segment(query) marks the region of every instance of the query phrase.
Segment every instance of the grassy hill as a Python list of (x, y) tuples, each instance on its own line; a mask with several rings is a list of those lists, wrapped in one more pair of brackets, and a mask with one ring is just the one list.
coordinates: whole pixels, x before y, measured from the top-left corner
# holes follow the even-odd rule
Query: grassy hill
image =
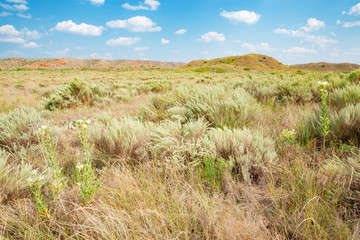
[(298, 64), (290, 66), (297, 69), (302, 70), (322, 71), (346, 71), (348, 72), (353, 71), (360, 68), (360, 65), (348, 63), (334, 63), (321, 62), (317, 63), (299, 64)]
[(25, 68), (34, 69), (38, 68), (55, 69), (82, 69), (105, 70), (123, 70), (127, 69), (132, 70), (146, 69), (157, 68), (173, 68), (182, 66), (186, 63), (174, 62), (163, 62), (144, 60), (114, 60), (92, 59), (61, 58), (57, 59), (47, 58), (32, 59), (14, 58), (8, 58), (4, 59), (0, 59), (0, 69), (7, 70), (14, 70), (20, 68)]
[(232, 56), (207, 60), (198, 60), (192, 61), (183, 67), (192, 68), (207, 68), (215, 70), (223, 69), (228, 70), (233, 69), (231, 70), (238, 69), (245, 70), (249, 71), (249, 70), (272, 71), (293, 71), (293, 69), (288, 66), (281, 63), (275, 59), (271, 57), (265, 55), (255, 54), (249, 54), (241, 56)]

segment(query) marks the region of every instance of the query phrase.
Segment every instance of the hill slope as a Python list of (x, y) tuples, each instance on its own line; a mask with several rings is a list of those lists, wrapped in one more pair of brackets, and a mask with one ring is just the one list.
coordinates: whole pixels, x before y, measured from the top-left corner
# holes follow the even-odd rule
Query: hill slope
[(359, 68), (360, 68), (360, 65), (348, 63), (337, 63), (339, 64), (334, 63), (320, 62), (321, 63), (316, 63), (300, 64), (292, 65), (291, 67), (302, 70), (324, 71), (349, 71), (347, 72), (353, 71)]
[(143, 60), (113, 60), (91, 59), (60, 58), (58, 59), (44, 58), (34, 59), (12, 58), (8, 58), (4, 59), (0, 59), (0, 69), (7, 70), (13, 70), (19, 68), (28, 68), (33, 69), (39, 68), (56, 69), (83, 69), (106, 70), (113, 70), (136, 69), (161, 68), (173, 68), (182, 66), (186, 63), (174, 62), (162, 62)]
[(281, 63), (275, 59), (271, 57), (265, 55), (255, 54), (248, 54), (241, 56), (231, 56), (222, 58), (218, 58), (210, 60), (196, 60), (189, 63), (184, 66), (185, 67), (195, 68), (204, 67), (208, 67), (229, 69), (233, 69), (235, 68), (242, 69), (246, 68), (246, 70), (254, 70), (277, 71), (294, 71), (290, 67)]

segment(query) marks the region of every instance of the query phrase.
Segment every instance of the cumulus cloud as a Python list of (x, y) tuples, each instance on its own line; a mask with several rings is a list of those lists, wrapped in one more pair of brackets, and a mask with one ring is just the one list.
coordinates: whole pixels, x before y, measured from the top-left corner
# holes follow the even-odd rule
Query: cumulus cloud
[(4, 25), (0, 27), (0, 35), (7, 35), (14, 36), (21, 35), (21, 32), (17, 31), (19, 30), (16, 30), (14, 26), (10, 25), (6, 24), (8, 25)]
[(91, 4), (96, 5), (103, 5), (105, 2), (105, 0), (90, 0)]
[(141, 5), (131, 5), (128, 3), (122, 4), (122, 7), (131, 10), (148, 10), (155, 11), (160, 6), (160, 2), (153, 0), (145, 0), (144, 3), (139, 4)]
[(0, 37), (0, 42), (13, 43), (17, 43), (21, 44), (26, 42), (25, 41), (23, 38), (17, 37)]
[(134, 37), (135, 38), (129, 37), (122, 37), (115, 39), (111, 39), (106, 42), (107, 45), (112, 46), (129, 46), (134, 44), (142, 40), (140, 39), (142, 38)]
[[(355, 16), (360, 15), (360, 3), (356, 4), (355, 6), (351, 7), (349, 11), (347, 13), (348, 15), (352, 15)], [(344, 13), (346, 13), (345, 11)]]
[(3, 17), (12, 16), (13, 14), (9, 12), (4, 11), (0, 13), (0, 17)]
[(161, 41), (162, 44), (169, 44), (170, 42), (171, 41), (164, 38), (162, 38)]
[(14, 3), (24, 4), (28, 4), (26, 0), (6, 0), (7, 2)]
[(204, 42), (208, 42), (217, 41), (221, 42), (225, 41), (226, 38), (225, 38), (224, 34), (219, 33), (215, 32), (210, 32), (206, 33), (202, 35), (200, 40)]
[(7, 10), (14, 11), (25, 11), (29, 9), (25, 4), (18, 4), (14, 5), (4, 4), (0, 3), (0, 7), (1, 7)]
[(32, 15), (30, 14), (25, 14), (17, 13), (16, 15), (23, 18), (30, 19), (32, 18)]
[(39, 39), (41, 38), (41, 34), (37, 31), (36, 30), (32, 31), (26, 31), (25, 34), (28, 39)]
[(325, 36), (321, 36), (309, 35), (304, 38), (302, 42), (310, 42), (315, 44), (319, 46), (324, 48), (329, 46), (338, 42), (338, 41), (331, 38)]
[(309, 18), (307, 21), (307, 22), (306, 26), (305, 26), (300, 29), (306, 31), (304, 32), (309, 32), (321, 29), (321, 28), (325, 28), (325, 22), (323, 21), (321, 21), (315, 18)]
[(268, 43), (261, 42), (261, 43), (254, 44), (248, 43), (245, 42), (244, 44), (243, 42), (241, 46), (244, 48), (246, 48), (250, 51), (255, 52), (255, 51), (270, 52), (274, 50), (274, 49), (270, 47)]
[(38, 48), (39, 46), (37, 43), (33, 42), (28, 42), (30, 43), (25, 43), (23, 46), (23, 47), (28, 48)]
[(242, 22), (242, 23), (251, 24), (258, 22), (261, 16), (260, 14), (256, 14), (256, 13), (252, 11), (252, 12), (245, 10), (234, 12), (236, 11), (225, 11), (225, 10), (221, 12), (220, 15), (221, 16), (230, 20), (231, 23), (236, 24)]
[[(325, 36), (321, 36), (313, 35), (309, 34), (310, 31), (313, 31), (318, 30), (325, 27), (325, 22), (318, 20), (315, 18), (309, 18), (307, 22), (306, 26), (302, 27), (297, 30), (286, 29), (282, 28), (276, 29), (275, 28), (274, 33), (288, 35), (294, 37), (303, 38), (302, 42), (308, 42), (313, 43), (323, 48), (330, 46), (330, 45), (338, 42), (338, 41), (329, 37)], [(339, 24), (339, 21), (336, 22)]]
[(55, 30), (62, 32), (68, 32), (70, 33), (83, 35), (90, 36), (101, 36), (104, 29), (102, 26), (97, 26), (86, 24), (87, 23), (76, 24), (71, 20), (69, 20), (67, 21), (60, 22), (55, 26)]
[(175, 34), (181, 35), (186, 33), (188, 31), (185, 29), (180, 29), (176, 31)]
[(151, 20), (151, 19), (144, 16), (135, 16), (137, 17), (133, 17), (126, 20), (113, 20), (106, 23), (107, 26), (111, 28), (122, 28), (127, 29), (132, 32), (156, 32), (161, 31), (161, 27), (157, 26), (158, 25)]
[(137, 52), (141, 51), (144, 51), (149, 50), (149, 47), (145, 46), (146, 47), (136, 47), (135, 46), (134, 51), (139, 51)]
[(314, 54), (318, 52), (317, 51), (312, 49), (308, 49), (303, 47), (294, 47), (287, 49), (283, 49), (282, 52), (285, 53), (310, 53)]
[(64, 48), (66, 49), (55, 51), (46, 51), (45, 54), (53, 55), (54, 57), (65, 56), (70, 50), (70, 48)]
[(342, 22), (339, 20), (338, 19), (336, 23), (338, 24), (342, 24), (342, 27), (347, 28), (353, 27), (360, 26), (360, 21), (346, 22)]
[(288, 35), (295, 37), (304, 37), (305, 35), (305, 33), (298, 30), (293, 30), (281, 28), (277, 29), (276, 30), (275, 28), (274, 33)]

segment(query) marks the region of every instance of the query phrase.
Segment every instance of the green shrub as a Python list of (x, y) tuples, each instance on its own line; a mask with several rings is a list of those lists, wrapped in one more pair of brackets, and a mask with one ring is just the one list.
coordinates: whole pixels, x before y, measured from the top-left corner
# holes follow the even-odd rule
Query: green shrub
[(279, 90), (277, 97), (279, 101), (284, 102), (292, 102), (302, 104), (310, 101), (313, 99), (313, 95), (309, 87), (304, 84), (303, 84), (298, 81), (287, 81), (279, 83), (278, 88), (278, 92)]
[(172, 89), (172, 82), (167, 80), (163, 80), (159, 81), (147, 81), (140, 84), (136, 86), (136, 91), (137, 89), (138, 93), (145, 93), (152, 92), (157, 93), (166, 92)]
[(255, 118), (260, 109), (260, 106), (253, 97), (252, 97), (242, 89), (236, 89), (234, 90), (228, 89), (222, 86), (216, 86), (212, 87), (208, 87), (199, 89), (194, 91), (185, 105), (186, 109), (184, 115), (188, 120), (193, 119), (204, 118), (213, 127), (222, 127), (226, 126), (232, 128), (240, 128), (250, 124)]
[(335, 89), (330, 95), (329, 98), (329, 103), (333, 106), (339, 108), (343, 107), (348, 104), (353, 104), (360, 103), (360, 85), (348, 85), (347, 87)]
[(356, 83), (359, 83), (360, 81), (360, 69), (358, 69), (349, 73), (349, 78), (348, 76), (349, 81)]
[(53, 111), (57, 109), (61, 109), (74, 107), (80, 104), (93, 105), (97, 102), (101, 102), (105, 101), (106, 97), (110, 96), (111, 92), (105, 88), (98, 85), (92, 85), (85, 81), (75, 78), (68, 86), (62, 89), (58, 90), (55, 94), (51, 95), (50, 100), (46, 102), (45, 107), (47, 109)]
[(37, 144), (38, 140), (35, 131), (45, 122), (44, 118), (49, 114), (45, 112), (39, 112), (33, 108), (23, 106), (19, 108), (14, 110), (7, 113), (0, 114), (0, 147), (4, 148), (11, 152), (17, 151), (18, 147), (29, 147), (33, 144)]
[(211, 129), (208, 134), (209, 138), (208, 147), (213, 150), (216, 156), (233, 162), (236, 173), (238, 178), (247, 182), (253, 182), (255, 183), (261, 180), (267, 173), (267, 168), (276, 161), (277, 154), (275, 150), (275, 142), (270, 138), (264, 137), (260, 131), (253, 131), (249, 129), (236, 129), (232, 130), (225, 127), (224, 129)]

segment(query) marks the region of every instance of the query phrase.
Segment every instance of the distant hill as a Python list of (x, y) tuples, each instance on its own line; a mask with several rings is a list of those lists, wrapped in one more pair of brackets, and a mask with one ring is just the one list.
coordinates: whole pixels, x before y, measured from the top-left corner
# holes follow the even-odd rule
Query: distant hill
[(319, 63), (298, 64), (290, 66), (300, 70), (304, 70), (321, 71), (346, 71), (348, 72), (353, 71), (360, 68), (360, 65), (348, 63), (334, 63), (321, 62)]
[(186, 63), (176, 62), (163, 62), (143, 60), (113, 60), (91, 59), (60, 58), (56, 59), (48, 58), (31, 59), (15, 58), (8, 58), (4, 59), (0, 59), (0, 69), (7, 70), (14, 70), (19, 68), (38, 69), (36, 68), (57, 69), (83, 69), (106, 70), (126, 70), (124, 69), (135, 70), (157, 68), (174, 68), (183, 66)]
[(184, 66), (188, 68), (214, 68), (215, 70), (221, 68), (228, 70), (229, 69), (235, 69), (233, 68), (244, 70), (251, 70), (276, 71), (280, 71), (287, 72), (295, 70), (288, 66), (281, 63), (275, 59), (271, 57), (265, 55), (255, 54), (248, 54), (241, 56), (232, 56), (207, 60), (198, 60), (192, 61)]

